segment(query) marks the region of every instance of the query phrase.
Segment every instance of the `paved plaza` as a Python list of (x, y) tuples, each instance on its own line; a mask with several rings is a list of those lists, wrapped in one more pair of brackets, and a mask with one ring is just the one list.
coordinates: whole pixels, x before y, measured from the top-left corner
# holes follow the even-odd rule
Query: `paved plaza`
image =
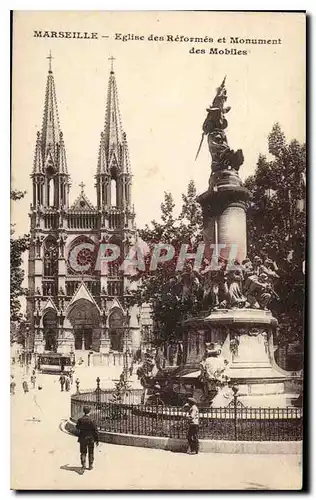
[(12, 445), (11, 468), (11, 487), (15, 489), (98, 489), (102, 490), (125, 489), (206, 489), (214, 490), (223, 489), (233, 490), (238, 489), (258, 490), (265, 489), (301, 489), (301, 458), (297, 455), (235, 455), (202, 453), (198, 455), (189, 455), (159, 450), (122, 446), (100, 443), (95, 454), (95, 468), (80, 475), (79, 445), (76, 438), (62, 430), (62, 423), (70, 414), (70, 393), (60, 391), (57, 375), (39, 375), (40, 382), (43, 386), (43, 391), (31, 390), (25, 395), (22, 390), (20, 369), (16, 368), (14, 372), (17, 384), (16, 394), (11, 396), (12, 406)]

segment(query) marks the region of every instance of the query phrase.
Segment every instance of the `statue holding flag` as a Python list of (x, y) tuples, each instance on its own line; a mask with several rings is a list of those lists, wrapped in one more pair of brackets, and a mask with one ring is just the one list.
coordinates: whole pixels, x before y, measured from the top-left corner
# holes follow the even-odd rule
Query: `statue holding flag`
[(227, 98), (227, 91), (225, 87), (226, 75), (221, 84), (217, 89), (215, 97), (211, 106), (207, 110), (208, 113), (202, 127), (203, 131), (199, 148), (196, 157), (197, 160), (205, 135), (207, 136), (208, 144), (212, 159), (212, 166), (211, 164), (212, 173), (222, 170), (233, 170), (238, 171), (244, 160), (242, 150), (233, 151), (229, 148), (225, 132), (224, 131), (227, 127), (228, 123), (225, 114), (229, 112), (231, 108), (225, 106)]

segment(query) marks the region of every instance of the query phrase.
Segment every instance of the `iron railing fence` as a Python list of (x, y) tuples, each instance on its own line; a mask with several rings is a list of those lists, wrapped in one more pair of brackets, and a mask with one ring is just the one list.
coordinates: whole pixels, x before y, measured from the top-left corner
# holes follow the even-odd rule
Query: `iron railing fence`
[[(75, 394), (71, 396), (71, 420), (76, 421), (83, 413), (83, 406), (88, 404), (91, 409), (90, 415), (95, 421), (99, 429), (109, 432), (138, 435), (157, 436), (172, 438), (186, 438), (188, 426), (188, 415), (184, 409), (179, 407), (153, 406), (137, 403), (132, 399), (142, 397), (138, 394), (130, 394), (130, 401), (115, 403), (111, 402), (111, 392), (98, 389), (92, 393)], [(199, 439), (254, 441), (297, 441), (302, 439), (303, 429), (303, 408), (258, 408), (244, 407), (235, 397), (228, 407), (222, 408), (200, 408)]]
[[(114, 389), (107, 389), (103, 390), (99, 389), (95, 390), (91, 389), (84, 392), (78, 392), (71, 396), (71, 400), (75, 400), (78, 407), (82, 410), (83, 406), (87, 405), (94, 402), (103, 403), (113, 403), (114, 393)], [(136, 389), (127, 390), (127, 391), (121, 395), (121, 403), (126, 404), (133, 405), (137, 405), (141, 403), (144, 396), (144, 391), (142, 388)]]

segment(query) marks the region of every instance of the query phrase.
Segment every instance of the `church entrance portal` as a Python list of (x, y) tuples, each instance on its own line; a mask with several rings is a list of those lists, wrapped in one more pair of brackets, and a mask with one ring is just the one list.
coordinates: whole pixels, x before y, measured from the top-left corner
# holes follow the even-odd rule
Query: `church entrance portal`
[(91, 350), (92, 348), (92, 328), (80, 327), (81, 326), (74, 328), (75, 344), (75, 350)]
[(100, 320), (99, 313), (96, 306), (92, 303), (85, 299), (79, 299), (74, 305), (68, 315), (70, 321), (73, 327), (74, 333), (75, 350), (93, 350), (95, 338), (99, 331)]

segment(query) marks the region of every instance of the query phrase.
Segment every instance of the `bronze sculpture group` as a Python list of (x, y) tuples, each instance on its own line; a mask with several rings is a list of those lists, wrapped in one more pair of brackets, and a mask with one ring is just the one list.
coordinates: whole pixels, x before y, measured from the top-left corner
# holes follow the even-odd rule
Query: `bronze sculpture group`
[(248, 257), (240, 264), (236, 262), (230, 263), (223, 259), (219, 259), (219, 265), (216, 269), (211, 265), (206, 266), (200, 273), (194, 270), (191, 264), (187, 264), (185, 270), (179, 279), (179, 283), (182, 284), (182, 301), (191, 300), (202, 300), (203, 304), (203, 309), (240, 308), (244, 308), (267, 309), (270, 302), (273, 298), (279, 300), (274, 288), (275, 283), (278, 278), (277, 270), (277, 266), (271, 259), (267, 259), (263, 262), (260, 257), (254, 257), (253, 263)]

